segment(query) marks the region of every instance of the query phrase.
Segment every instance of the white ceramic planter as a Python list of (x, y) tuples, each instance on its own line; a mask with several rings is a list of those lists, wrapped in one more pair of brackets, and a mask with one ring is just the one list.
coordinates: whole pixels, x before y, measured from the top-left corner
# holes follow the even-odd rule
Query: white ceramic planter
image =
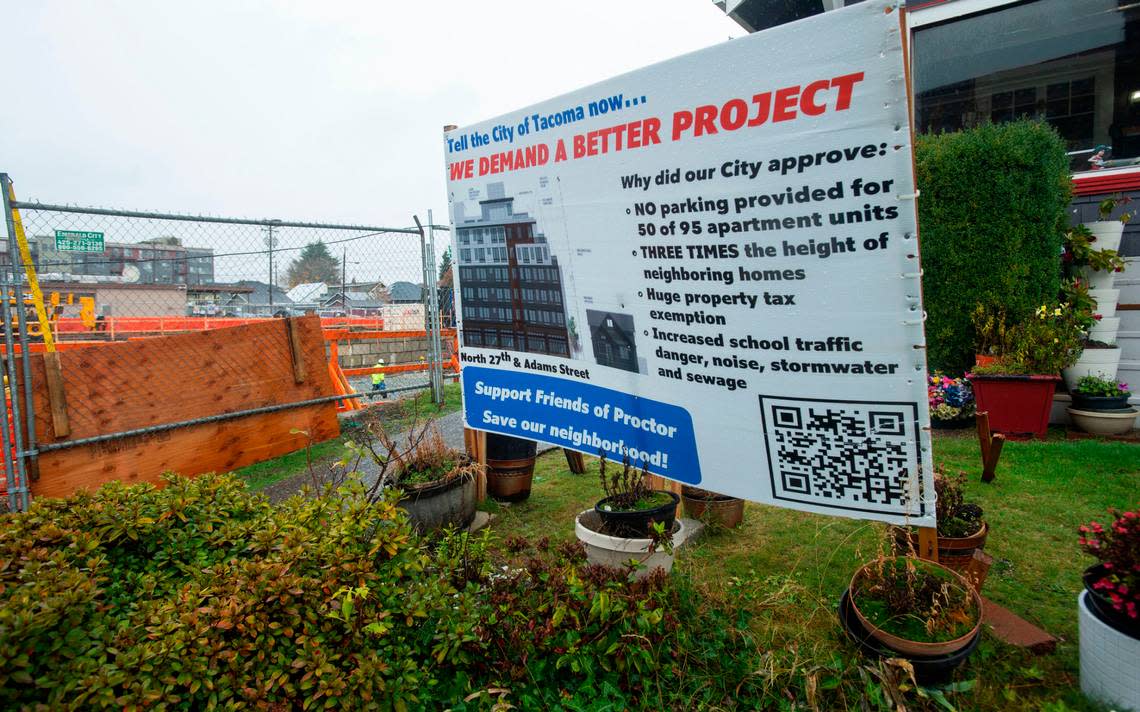
[(1125, 225), (1118, 220), (1107, 220), (1086, 224), (1086, 226), (1096, 239), (1092, 244), (1092, 248), (1098, 250), (1119, 250)]
[(1121, 319), (1118, 317), (1103, 317), (1092, 326), (1089, 332), (1089, 339), (1111, 344), (1116, 344), (1117, 336)]
[(1090, 290), (1112, 289), (1116, 273), (1111, 271), (1096, 271), (1087, 266), (1079, 267), (1079, 273), (1082, 279), (1088, 282)]
[(1086, 591), (1082, 591), (1078, 598), (1080, 677), (1081, 690), (1089, 697), (1125, 709), (1140, 710), (1140, 641), (1120, 633), (1097, 618), (1089, 608)]
[(1121, 357), (1121, 349), (1116, 347), (1111, 349), (1085, 349), (1078, 360), (1074, 365), (1063, 370), (1062, 374), (1066, 385), (1069, 391), (1075, 390), (1078, 380), (1087, 375), (1095, 375), (1110, 380), (1115, 379), (1117, 374)]
[(1120, 289), (1096, 289), (1090, 291), (1090, 295), (1097, 303), (1095, 313), (1099, 313), (1104, 317), (1114, 317), (1115, 315), (1120, 293)]
[[(575, 531), (578, 539), (586, 546), (588, 563), (623, 569), (632, 559), (643, 565), (634, 572), (635, 578), (643, 578), (657, 568), (669, 573), (673, 565), (674, 555), (666, 552), (659, 547), (654, 553), (649, 553), (651, 539), (634, 539), (605, 535), (593, 530), (600, 527), (600, 521), (593, 509), (582, 511), (576, 518)], [(675, 522), (673, 541), (674, 550), (692, 535), (691, 523), (679, 517)], [(583, 524), (584, 519), (590, 526)]]
[(1070, 407), (1067, 410), (1074, 424), (1083, 431), (1094, 435), (1121, 435), (1130, 432), (1134, 427), (1139, 412), (1135, 407), (1122, 412), (1106, 411), (1089, 411), (1081, 410)]

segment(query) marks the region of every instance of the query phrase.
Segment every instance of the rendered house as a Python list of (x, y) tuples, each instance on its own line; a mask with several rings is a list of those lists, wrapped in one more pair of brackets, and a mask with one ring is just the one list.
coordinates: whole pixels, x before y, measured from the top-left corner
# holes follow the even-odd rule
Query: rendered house
[(587, 319), (590, 332), (592, 349), (596, 362), (600, 365), (607, 366), (637, 373), (639, 369), (638, 357), (634, 336), (635, 332), (633, 319), (630, 315), (592, 310), (587, 310)]

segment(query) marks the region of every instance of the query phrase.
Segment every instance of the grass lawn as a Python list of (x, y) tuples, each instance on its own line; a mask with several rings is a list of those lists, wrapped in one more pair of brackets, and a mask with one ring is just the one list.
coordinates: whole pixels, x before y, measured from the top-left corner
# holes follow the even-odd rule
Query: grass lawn
[[(978, 444), (971, 431), (966, 435), (935, 434), (935, 463), (970, 474), (966, 498), (982, 505), (991, 530), (986, 549), (996, 560), (984, 588), (985, 595), (1060, 638), (1056, 653), (1039, 658), (987, 635), (966, 666), (958, 671), (959, 689), (943, 691), (947, 700), (958, 709), (1001, 710), (1013, 709), (1101, 710), (1079, 693), (1076, 603), (1082, 570), (1093, 562), (1078, 549), (1076, 527), (1092, 519), (1104, 520), (1108, 506), (1123, 508), (1140, 502), (1140, 446), (1120, 443), (1052, 439), (1046, 442), (1006, 443), (994, 483), (981, 484)], [(680, 553), (674, 573), (708, 605), (731, 613), (745, 607), (751, 614), (746, 625), (754, 648), (738, 651), (752, 662), (745, 680), (708, 680), (709, 686), (764, 685), (766, 690), (814, 691), (821, 709), (855, 707), (872, 692), (855, 649), (844, 640), (834, 614), (839, 598), (858, 565), (878, 553), (883, 529), (882, 525), (748, 504), (743, 525), (736, 531), (708, 533)], [(486, 508), (498, 515), (493, 526), (496, 538), (516, 534), (531, 538), (573, 539), (574, 515), (600, 499), (596, 460), (585, 475), (571, 475), (559, 450), (540, 457), (530, 500), (507, 506), (488, 501)], [(918, 699), (919, 706), (932, 706), (934, 701)]]
[(309, 457), (315, 463), (336, 460), (344, 454), (343, 442), (354, 437), (365, 422), (378, 422), (391, 434), (405, 432), (413, 423), (420, 422), (429, 417), (438, 417), (460, 410), (462, 405), (460, 385), (456, 382), (444, 384), (444, 404), (438, 408), (432, 404), (429, 390), (422, 390), (412, 397), (376, 402), (360, 415), (342, 421), (342, 437), (313, 445), (309, 453), (304, 450), (299, 451), (239, 469), (235, 473), (243, 478), (251, 489), (260, 489), (285, 479), (299, 475), (307, 471)]

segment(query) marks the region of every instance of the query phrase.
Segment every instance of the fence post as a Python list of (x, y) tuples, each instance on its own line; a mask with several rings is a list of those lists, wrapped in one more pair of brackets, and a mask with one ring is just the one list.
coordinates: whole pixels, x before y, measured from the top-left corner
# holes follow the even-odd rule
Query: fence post
[(441, 332), (442, 327), (439, 301), (438, 282), (434, 236), (435, 229), (432, 210), (428, 209), (428, 270), (430, 327), (428, 335), (431, 354), (431, 378), (433, 398), (437, 405), (442, 406), (444, 400), (443, 389)]
[[(21, 349), (21, 359), (25, 367), (25, 378), (29, 375), (28, 346), (22, 306), (23, 296), (16, 259), (19, 252), (16, 242), (13, 209), (11, 202), (11, 180), (7, 173), (0, 173), (0, 184), (8, 241), (9, 264), (2, 270), (4, 281), (4, 297), (0, 312), (3, 325), (8, 383), (5, 393), (5, 409), (11, 411), (14, 452), (5, 446), (4, 458), (6, 462), (12, 458), (17, 482), (8, 481), (10, 502), (17, 511), (27, 510), (29, 503), (29, 488), (28, 471), (21, 418), (25, 409), (21, 407), (21, 395), (17, 387), (19, 380), (17, 371), (15, 343), (12, 334), (13, 322), (10, 312), (10, 297), (15, 296), (16, 321)], [(29, 446), (35, 440), (30, 398), (26, 401), (27, 421), (30, 427), (27, 433)], [(8, 427), (7, 422), (2, 425), (7, 433)], [(30, 383), (25, 383), (27, 389), (30, 394)]]

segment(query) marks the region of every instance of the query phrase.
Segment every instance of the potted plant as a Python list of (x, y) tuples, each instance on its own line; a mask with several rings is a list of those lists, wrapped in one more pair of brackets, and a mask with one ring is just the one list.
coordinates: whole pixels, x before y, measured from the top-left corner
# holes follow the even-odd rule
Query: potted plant
[(1076, 387), (1071, 393), (1073, 407), (1084, 411), (1108, 411), (1124, 409), (1129, 407), (1128, 399), (1131, 393), (1127, 384), (1114, 379), (1106, 379), (1092, 375), (1082, 377), (1078, 382)]
[(682, 487), (681, 499), (684, 513), (687, 517), (707, 523), (720, 528), (734, 528), (742, 523), (744, 511), (744, 499), (721, 494), (703, 489), (686, 485)]
[(350, 466), (347, 459), (341, 462), (343, 472), (354, 471), (367, 483), (366, 495), (371, 501), (381, 497), (386, 489), (400, 490), (399, 506), (406, 510), (413, 526), (422, 533), (451, 527), (462, 529), (468, 527), (476, 514), (476, 478), (484, 469), (465, 453), (448, 447), (439, 429), (430, 421), (421, 427), (413, 426), (399, 442), (390, 437), (379, 424), (368, 425), (368, 433), (373, 437), (360, 443), (347, 442), (346, 447), (355, 458), (355, 465)]
[(1006, 322), (1006, 313), (1004, 308), (996, 306), (988, 306), (978, 303), (970, 316), (975, 333), (975, 340), (976, 364), (980, 366), (989, 365), (995, 362), (1000, 354), (1004, 352), (1007, 343)]
[(950, 378), (939, 372), (936, 372), (928, 378), (928, 402), (932, 427), (936, 429), (949, 429), (967, 427), (974, 422), (975, 406), (973, 392), (969, 382), (964, 378)]
[(1009, 328), (1007, 352), (994, 364), (976, 367), (967, 377), (973, 388), (978, 412), (988, 412), (991, 429), (1012, 438), (1042, 437), (1046, 434), (1058, 372), (1075, 363), (1080, 347), (1081, 330), (1077, 318), (1065, 303), (1054, 305), (1041, 305), (1032, 317)]
[(1090, 233), (1095, 239), (1097, 246), (1101, 249), (1118, 250), (1122, 237), (1124, 227), (1133, 216), (1133, 212), (1124, 211), (1116, 218), (1112, 218), (1112, 212), (1131, 203), (1131, 198), (1118, 193), (1102, 200), (1098, 205), (1098, 220), (1087, 227)]
[(643, 577), (655, 570), (671, 571), (675, 547), (680, 546), (691, 533), (682, 520), (675, 517), (679, 497), (671, 492), (652, 489), (648, 484), (648, 473), (644, 466), (639, 470), (633, 466), (628, 456), (623, 458), (622, 468), (607, 476), (607, 457), (599, 452), (599, 477), (605, 497), (591, 509), (581, 512), (575, 520), (575, 534), (586, 549), (589, 563), (618, 568), (635, 565), (634, 576)]
[[(1090, 288), (1096, 290), (1112, 288), (1115, 274), (1124, 270), (1125, 262), (1114, 247), (1102, 246), (1097, 236), (1086, 225), (1078, 225), (1066, 232), (1063, 244), (1062, 262), (1071, 276), (1079, 276), (1087, 282)], [(1114, 223), (1122, 230), (1123, 226), (1119, 223)], [(1115, 242), (1119, 246), (1119, 236)]]
[[(936, 471), (934, 480), (936, 495), (937, 543), (939, 563), (964, 576), (976, 551), (984, 549), (989, 529), (983, 517), (983, 510), (978, 504), (965, 501), (966, 473), (961, 471), (957, 475), (951, 476)], [(913, 528), (896, 527), (894, 541), (896, 555), (916, 551), (918, 544), (917, 535)]]
[(1071, 316), (1081, 333), (1081, 347), (1075, 362), (1061, 371), (1067, 387), (1072, 393), (1081, 377), (1092, 375), (1111, 380), (1116, 376), (1121, 356), (1121, 349), (1115, 344), (1120, 320), (1114, 316), (1119, 289), (1088, 289), (1088, 282), (1078, 277), (1063, 282), (1063, 295)]
[(643, 537), (648, 536), (654, 523), (663, 524), (667, 532), (673, 525), (679, 500), (678, 495), (669, 491), (652, 489), (649, 483), (647, 467), (643, 466), (640, 470), (633, 466), (629, 457), (624, 456), (621, 470), (614, 469), (613, 474), (607, 478), (607, 459), (602, 451), (599, 462), (599, 477), (602, 488), (606, 496), (595, 505), (595, 509), (607, 533), (625, 536)]
[(961, 575), (941, 565), (911, 556), (881, 556), (858, 569), (852, 577), (847, 596), (851, 611), (866, 634), (880, 645), (905, 657), (927, 658), (937, 656), (949, 656), (964, 650), (975, 641), (981, 629), (982, 605), (978, 594)]
[(1078, 597), (1080, 674), (1082, 691), (1087, 695), (1125, 708), (1140, 709), (1140, 630), (1140, 505), (1131, 512), (1110, 511), (1115, 521), (1108, 525), (1092, 522), (1079, 528), (1081, 548), (1101, 562), (1084, 571), (1085, 590)]

